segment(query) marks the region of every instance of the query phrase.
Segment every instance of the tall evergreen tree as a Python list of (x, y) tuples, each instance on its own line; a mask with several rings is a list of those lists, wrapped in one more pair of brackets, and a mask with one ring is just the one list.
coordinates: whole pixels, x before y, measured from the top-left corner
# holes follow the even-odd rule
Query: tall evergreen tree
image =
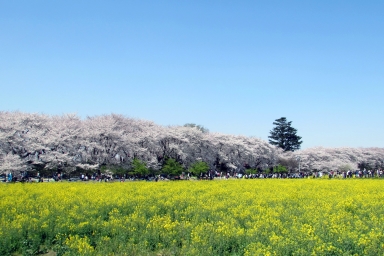
[(284, 117), (279, 118), (281, 119), (277, 119), (272, 123), (276, 126), (270, 131), (270, 136), (268, 136), (270, 145), (271, 144), (277, 146), (281, 148), (285, 151), (294, 151), (300, 149), (301, 143), (302, 143), (301, 138), (303, 138), (297, 135), (296, 136), (297, 131), (295, 128), (291, 127), (291, 121), (287, 122), (286, 118)]

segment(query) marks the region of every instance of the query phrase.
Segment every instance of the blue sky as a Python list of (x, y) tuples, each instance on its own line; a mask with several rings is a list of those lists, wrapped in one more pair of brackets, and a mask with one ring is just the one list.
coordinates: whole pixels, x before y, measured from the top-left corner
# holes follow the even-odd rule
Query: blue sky
[(302, 148), (317, 146), (332, 147), (384, 147), (384, 105), (384, 1), (38, 1), (0, 0), (0, 110), (31, 112), (50, 114), (76, 113), (82, 117), (114, 113), (147, 120), (163, 125), (181, 125), (192, 122), (207, 127), (210, 131), (238, 135), (254, 136), (267, 140), (273, 121), (285, 116), (303, 139)]

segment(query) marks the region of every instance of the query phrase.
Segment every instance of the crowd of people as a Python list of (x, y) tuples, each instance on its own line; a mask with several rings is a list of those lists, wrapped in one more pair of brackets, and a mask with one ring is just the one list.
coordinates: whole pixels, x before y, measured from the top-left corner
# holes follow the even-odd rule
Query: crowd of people
[[(384, 173), (383, 169), (369, 170), (363, 169), (365, 170), (352, 170), (344, 171), (334, 170), (328, 171), (302, 172), (279, 173), (265, 172), (250, 173), (238, 172), (220, 172), (211, 170), (205, 173), (201, 173), (198, 177), (193, 177), (200, 180), (227, 179), (257, 179), (274, 178), (279, 179), (310, 178), (338, 178), (342, 179), (355, 178), (384, 178)], [(193, 176), (190, 172), (175, 176), (154, 175), (142, 177), (126, 175), (118, 175), (95, 173), (88, 175), (88, 173), (82, 173), (78, 176), (70, 177), (65, 177), (66, 180), (71, 181), (88, 181), (103, 182), (113, 181), (113, 180), (122, 182), (126, 181), (144, 180), (149, 181), (170, 180), (189, 180)], [(48, 177), (42, 177), (38, 171), (36, 176), (31, 176), (26, 172), (22, 172), (16, 177), (11, 171), (0, 177), (1, 182), (38, 182), (61, 181), (63, 180), (63, 175), (59, 172), (55, 172)]]
[(221, 172), (214, 172), (213, 171), (214, 175), (210, 172), (201, 175), (199, 179), (211, 179), (215, 178), (224, 179), (234, 178), (239, 179), (252, 179), (275, 178), (321, 178), (325, 177), (332, 178), (376, 178), (384, 178), (384, 172), (382, 169), (372, 170), (354, 170), (343, 171), (335, 170), (325, 171), (303, 172), (278, 173), (264, 172), (253, 173), (233, 172), (229, 172), (225, 173)]

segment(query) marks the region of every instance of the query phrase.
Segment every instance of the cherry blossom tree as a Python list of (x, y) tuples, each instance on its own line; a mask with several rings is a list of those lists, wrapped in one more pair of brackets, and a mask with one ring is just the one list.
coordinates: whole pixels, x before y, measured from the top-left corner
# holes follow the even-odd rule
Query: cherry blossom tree
[(22, 160), (20, 156), (16, 154), (8, 153), (8, 154), (0, 156), (0, 174), (7, 174), (5, 173), (11, 172), (15, 175), (19, 176), (21, 172), (25, 170), (26, 166), (25, 161)]
[[(156, 171), (161, 170), (167, 159), (173, 159), (185, 169), (190, 168), (195, 162), (205, 162), (211, 170), (234, 172), (243, 172), (247, 169), (254, 169), (263, 170), (270, 169), (279, 164), (285, 166), (291, 171), (297, 171), (299, 158), (302, 171), (322, 171), (341, 169), (349, 165), (352, 169), (361, 168), (384, 168), (384, 148), (311, 148), (303, 150), (282, 152), (284, 150), (255, 137), (237, 136), (210, 132), (189, 126), (161, 126), (149, 121), (131, 118), (114, 114), (90, 117), (83, 119), (74, 114), (67, 114), (59, 116), (51, 116), (33, 113), (11, 112), (0, 112), (0, 154), (2, 159), (9, 159), (2, 162), (3, 172), (7, 167), (13, 170), (22, 169), (56, 170), (69, 173), (77, 169), (91, 170), (107, 167), (115, 168), (132, 169), (132, 164), (134, 159), (140, 160), (149, 170)], [(13, 164), (14, 168), (9, 166)]]
[(358, 169), (360, 164), (365, 163), (370, 168), (374, 169), (381, 168), (383, 162), (384, 156), (384, 148), (329, 148), (317, 147), (294, 152), (294, 156), (300, 156), (301, 168), (304, 170), (313, 171), (311, 170), (323, 171), (338, 170), (343, 168), (341, 167), (350, 166), (354, 170)]

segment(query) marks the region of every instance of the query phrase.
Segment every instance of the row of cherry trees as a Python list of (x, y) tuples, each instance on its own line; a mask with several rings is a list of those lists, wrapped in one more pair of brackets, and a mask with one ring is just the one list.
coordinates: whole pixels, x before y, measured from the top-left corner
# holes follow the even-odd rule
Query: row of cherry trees
[(166, 127), (157, 125), (149, 121), (129, 118), (115, 114), (91, 117), (83, 120), (73, 113), (59, 116), (52, 116), (40, 114), (16, 112), (0, 112), (0, 172), (40, 169), (58, 170), (69, 173), (77, 168), (86, 169), (98, 169), (102, 166), (117, 166), (130, 169), (133, 159), (140, 159), (151, 169), (160, 170), (167, 158), (173, 158), (187, 168), (197, 161), (205, 161), (212, 169), (238, 172), (250, 168), (261, 170), (275, 166), (280, 163), (285, 164), (292, 170), (297, 169), (299, 155), (301, 170), (327, 170), (345, 167), (356, 169), (358, 165), (371, 168), (383, 166), (384, 148), (343, 148), (335, 149), (317, 148), (285, 153), (280, 149), (258, 138), (205, 132), (193, 127), (176, 126)]
[(349, 169), (351, 170), (362, 169), (373, 170), (384, 169), (384, 148), (350, 148), (346, 147), (342, 148), (329, 148), (316, 147), (294, 152), (293, 154), (300, 162), (302, 169), (307, 170), (327, 170), (325, 171), (336, 170), (345, 171)]

